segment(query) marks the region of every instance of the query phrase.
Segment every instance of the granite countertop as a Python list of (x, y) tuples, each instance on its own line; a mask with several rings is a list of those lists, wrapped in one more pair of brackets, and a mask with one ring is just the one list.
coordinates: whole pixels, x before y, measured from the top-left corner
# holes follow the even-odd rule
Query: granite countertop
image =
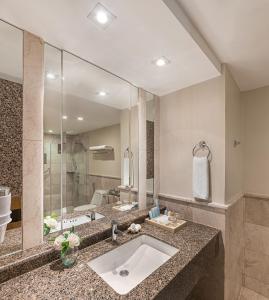
[[(146, 209), (133, 208), (133, 209), (126, 211), (120, 211), (113, 208), (115, 206), (119, 204), (114, 203), (103, 205), (90, 210), (81, 211), (77, 212), (67, 213), (63, 215), (63, 219), (69, 219), (84, 215), (89, 215), (93, 211), (103, 215), (104, 217), (100, 219), (94, 221), (90, 221), (81, 225), (75, 226), (75, 230), (82, 238), (92, 234), (95, 229), (99, 230), (103, 230), (110, 229), (112, 220), (117, 220), (118, 223), (122, 225), (122, 224), (129, 223), (133, 220), (137, 218), (145, 218), (148, 214), (148, 212), (152, 205), (148, 205)], [(50, 236), (48, 235), (46, 238)]]
[[(111, 234), (111, 220), (114, 219), (118, 221), (120, 229), (124, 230), (133, 222), (142, 223), (148, 214), (148, 209), (140, 209), (138, 208), (123, 212), (111, 208), (116, 204), (109, 204), (104, 206), (96, 208), (95, 211), (104, 215), (104, 218), (83, 224), (75, 227), (75, 230), (82, 239), (81, 248), (85, 248), (110, 236)], [(48, 242), (46, 236), (43, 244), (26, 250), (16, 252), (9, 255), (3, 256), (0, 257), (0, 283), (1, 283), (14, 277), (30, 271), (54, 260), (58, 258), (59, 254), (55, 251), (50, 242)], [(82, 212), (65, 215), (66, 218), (72, 218), (79, 215), (85, 215), (91, 211), (84, 211)], [(56, 233), (60, 235), (60, 232)]]
[[(205, 249), (214, 242), (213, 248), (215, 247), (219, 234), (219, 230), (202, 225), (189, 222), (177, 233), (173, 234), (157, 227), (144, 223), (140, 234), (147, 234), (162, 240), (180, 250), (169, 260), (154, 272), (141, 283), (126, 295), (122, 296), (118, 294), (97, 275), (86, 263), (92, 259), (118, 246), (111, 243), (111, 239), (107, 239), (90, 246), (80, 251), (77, 264), (71, 269), (63, 269), (60, 261), (57, 260), (1, 284), (0, 287), (0, 299), (66, 299), (97, 299), (153, 299), (180, 273), (197, 257), (205, 255)], [(118, 238), (119, 245), (138, 236), (125, 233)], [(210, 253), (209, 258), (213, 260), (214, 255)]]
[(22, 247), (22, 228), (21, 227), (17, 228), (14, 228), (6, 230), (4, 242), (0, 244), (0, 257), (4, 255), (6, 255), (13, 252), (20, 251)]

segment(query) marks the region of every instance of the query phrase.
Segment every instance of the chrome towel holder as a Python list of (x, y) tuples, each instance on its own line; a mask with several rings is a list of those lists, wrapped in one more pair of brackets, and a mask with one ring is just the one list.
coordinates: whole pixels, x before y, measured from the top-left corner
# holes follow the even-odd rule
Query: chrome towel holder
[(192, 151), (193, 157), (195, 156), (198, 151), (202, 150), (206, 150), (208, 151), (207, 158), (208, 159), (212, 158), (212, 154), (210, 149), (206, 143), (205, 141), (200, 141), (199, 143), (194, 146)]

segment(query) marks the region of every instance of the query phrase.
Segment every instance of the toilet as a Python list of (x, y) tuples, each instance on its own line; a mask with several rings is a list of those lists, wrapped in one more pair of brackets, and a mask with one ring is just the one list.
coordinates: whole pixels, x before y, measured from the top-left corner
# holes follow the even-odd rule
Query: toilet
[(74, 211), (83, 211), (90, 210), (102, 205), (107, 204), (107, 200), (105, 196), (108, 194), (108, 190), (95, 190), (95, 191), (91, 200), (90, 204), (89, 204), (78, 206), (74, 208)]
[(11, 196), (10, 189), (7, 187), (0, 186), (0, 244), (4, 242), (5, 235), (7, 226), (7, 224), (11, 222), (12, 220), (10, 216), (11, 214), (11, 209), (10, 211), (11, 203)]

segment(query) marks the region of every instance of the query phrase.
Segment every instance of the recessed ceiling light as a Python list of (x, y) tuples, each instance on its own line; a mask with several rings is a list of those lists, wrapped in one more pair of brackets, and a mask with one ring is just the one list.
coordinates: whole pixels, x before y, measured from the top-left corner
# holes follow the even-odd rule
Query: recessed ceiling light
[(153, 62), (156, 66), (161, 67), (166, 65), (170, 63), (170, 61), (165, 57), (163, 56), (159, 58), (153, 61)]
[(106, 96), (107, 94), (107, 92), (103, 91), (98, 92), (98, 95), (101, 96)]
[(103, 28), (105, 28), (117, 17), (111, 13), (108, 9), (101, 4), (99, 3), (97, 3), (97, 4), (89, 14), (87, 17), (93, 21), (94, 23)]
[(67, 118), (67, 116), (65, 115), (61, 117), (63, 118), (62, 119), (66, 120)]
[(53, 130), (48, 130), (49, 133), (53, 133)]
[(56, 77), (56, 75), (52, 73), (47, 73), (46, 76), (48, 79), (55, 79)]
[(82, 117), (77, 117), (78, 122), (79, 121), (83, 121), (85, 119)]
[(104, 24), (106, 24), (108, 21), (108, 16), (106, 12), (102, 11), (98, 11), (96, 15), (96, 19), (99, 23)]

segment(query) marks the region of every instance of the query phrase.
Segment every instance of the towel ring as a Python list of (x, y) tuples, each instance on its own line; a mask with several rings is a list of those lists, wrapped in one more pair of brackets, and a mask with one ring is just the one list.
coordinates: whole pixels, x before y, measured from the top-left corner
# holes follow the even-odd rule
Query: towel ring
[(124, 158), (128, 158), (132, 159), (133, 158), (133, 154), (132, 151), (130, 151), (129, 147), (127, 147), (124, 153)]
[(209, 160), (212, 155), (210, 148), (208, 146), (205, 141), (200, 141), (199, 143), (194, 146), (192, 151), (193, 157), (194, 157), (199, 150), (206, 150), (208, 151), (207, 158), (207, 160), (208, 158)]

